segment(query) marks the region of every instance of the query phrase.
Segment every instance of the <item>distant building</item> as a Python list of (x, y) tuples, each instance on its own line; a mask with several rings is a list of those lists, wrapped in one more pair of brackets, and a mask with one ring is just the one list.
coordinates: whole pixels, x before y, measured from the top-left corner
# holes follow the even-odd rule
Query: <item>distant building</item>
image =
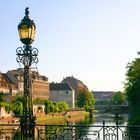
[(2, 119), (6, 117), (10, 117), (15, 115), (14, 114), (12, 111), (7, 112), (5, 108), (6, 107), (0, 107), (0, 123), (4, 122), (3, 121)]
[(16, 92), (17, 94), (17, 89), (14, 83), (13, 84), (5, 73), (0, 73), (0, 92), (7, 94), (7, 93), (11, 95), (15, 94)]
[(16, 87), (19, 95), (23, 95), (23, 69), (19, 69), (15, 70), (11, 70), (6, 73), (7, 77), (9, 78), (12, 83), (14, 83), (14, 84)]
[(43, 99), (48, 99), (49, 97), (49, 87), (48, 78), (39, 74), (38, 72), (34, 71), (32, 72), (33, 78), (32, 76), (33, 79), (32, 84), (32, 88), (33, 92), (32, 97), (34, 99), (38, 98)]
[(62, 83), (68, 83), (75, 91), (75, 99), (77, 99), (78, 95), (78, 91), (81, 90), (89, 91), (88, 90), (88, 89), (86, 85), (81, 81), (77, 79), (72, 76), (71, 77), (67, 77), (62, 80)]
[(9, 92), (9, 94), (8, 93), (4, 94), (4, 95), (2, 99), (3, 99), (3, 102), (8, 103), (14, 103), (16, 99), (16, 97), (11, 95)]
[[(38, 98), (43, 99), (48, 99), (49, 97), (49, 87), (48, 78), (39, 74), (39, 73), (35, 71), (31, 71), (32, 81), (32, 98), (34, 99)], [(20, 68), (20, 69), (15, 70), (11, 70), (6, 73), (11, 82), (14, 83), (18, 90), (18, 93), (19, 95), (23, 95), (24, 87), (24, 80), (23, 76), (24, 74), (24, 70)]]
[(50, 95), (49, 100), (56, 102), (64, 101), (68, 103), (69, 107), (74, 108), (75, 108), (75, 93), (73, 88), (67, 83), (51, 83), (50, 86)]
[(107, 100), (111, 100), (113, 96), (115, 93), (115, 91), (92, 91), (92, 92), (94, 96), (95, 101)]

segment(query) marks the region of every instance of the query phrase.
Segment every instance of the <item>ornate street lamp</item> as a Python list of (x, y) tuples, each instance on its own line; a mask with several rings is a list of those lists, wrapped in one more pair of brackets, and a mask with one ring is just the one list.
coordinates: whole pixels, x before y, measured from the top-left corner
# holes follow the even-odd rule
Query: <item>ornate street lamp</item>
[(115, 110), (115, 120), (117, 125), (118, 123), (118, 116), (119, 118), (118, 114), (119, 116), (118, 112), (119, 114), (118, 110), (119, 112), (118, 108), (118, 104), (119, 103), (115, 102), (116, 105)]
[(34, 134), (35, 118), (33, 114), (32, 94), (32, 76), (30, 71), (32, 63), (33, 64), (37, 64), (38, 60), (37, 55), (38, 57), (38, 51), (37, 49), (32, 47), (31, 44), (33, 43), (35, 35), (36, 27), (34, 21), (29, 18), (29, 13), (28, 8), (29, 10), (28, 6), (25, 10), (25, 15), (24, 17), (19, 24), (18, 27), (19, 36), (21, 41), (24, 45), (23, 47), (18, 47), (16, 51), (17, 55), (17, 59), (16, 59), (18, 63), (23, 65), (24, 67), (24, 84), (23, 103), (23, 114), (22, 114), (20, 123), (21, 127), (21, 133), (23, 136), (30, 137), (34, 138)]

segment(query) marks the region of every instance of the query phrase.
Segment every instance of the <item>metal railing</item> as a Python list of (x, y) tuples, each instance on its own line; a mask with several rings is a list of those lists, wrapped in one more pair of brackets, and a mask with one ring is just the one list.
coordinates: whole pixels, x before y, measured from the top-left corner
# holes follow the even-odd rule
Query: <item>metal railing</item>
[(35, 135), (34, 138), (26, 135), (25, 136), (21, 135), (21, 126), (20, 126), (17, 124), (0, 124), (0, 140), (140, 140), (140, 126), (136, 126), (132, 125), (126, 126), (122, 126), (117, 124), (115, 125), (107, 125), (104, 121), (102, 125), (68, 125), (70, 124), (64, 125), (54, 125), (40, 124), (36, 124), (34, 128)]

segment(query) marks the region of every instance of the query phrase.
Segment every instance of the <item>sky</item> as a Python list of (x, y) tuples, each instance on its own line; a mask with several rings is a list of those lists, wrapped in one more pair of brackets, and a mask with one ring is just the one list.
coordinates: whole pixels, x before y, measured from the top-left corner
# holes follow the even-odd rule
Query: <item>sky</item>
[(127, 63), (138, 57), (137, 53), (140, 49), (140, 0), (19, 0), (10, 1), (8, 0), (1, 0), (0, 9), (0, 33), (0, 71), (3, 72), (10, 70), (19, 68), (19, 65), (16, 61), (16, 48), (23, 46), (19, 39), (17, 27), (24, 15), (26, 7), (29, 7), (30, 14), (30, 18), (33, 19), (36, 25), (36, 33), (35, 40), (31, 46), (38, 48), (39, 52), (37, 68), (40, 74), (44, 75), (49, 78), (49, 82), (61, 82), (66, 76), (73, 76), (83, 82), (90, 90), (97, 91), (123, 91)]

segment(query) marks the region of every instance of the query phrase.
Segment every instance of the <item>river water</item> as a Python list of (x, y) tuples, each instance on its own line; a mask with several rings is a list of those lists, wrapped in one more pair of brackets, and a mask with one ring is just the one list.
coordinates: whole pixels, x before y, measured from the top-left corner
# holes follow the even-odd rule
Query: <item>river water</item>
[[(109, 113), (100, 112), (96, 113), (93, 115), (94, 121), (93, 123), (96, 124), (102, 124), (103, 122), (104, 121), (109, 124), (109, 123), (114, 124), (116, 124), (116, 115), (112, 113)], [(122, 113), (124, 114), (118, 114), (118, 118), (117, 118), (120, 125), (126, 125), (128, 122), (128, 114), (126, 113)]]
[[(95, 114), (94, 112), (93, 117), (91, 121), (89, 117), (85, 118), (86, 119), (78, 122), (75, 122), (75, 123), (80, 125), (81, 124), (97, 125), (102, 125), (104, 120), (106, 124), (109, 124), (116, 125), (116, 118), (115, 114), (111, 113), (99, 112), (96, 113)], [(119, 125), (127, 125), (128, 121), (128, 116), (130, 116), (126, 113), (122, 113), (124, 114), (119, 114), (117, 118), (118, 120)]]
[[(87, 125), (88, 127), (88, 128), (85, 133), (85, 139), (87, 138), (93, 140), (97, 139), (99, 140), (103, 140), (103, 134), (105, 137), (105, 140), (117, 140), (117, 135), (116, 118), (115, 114), (111, 113), (98, 112), (98, 113), (93, 114), (93, 118), (92, 120), (88, 118), (84, 120), (77, 123), (75, 124), (80, 125)], [(128, 114), (119, 114), (117, 118), (118, 125), (122, 127), (119, 127), (118, 132), (118, 139), (121, 140), (127, 139), (123, 138), (123, 135), (125, 135), (126, 127), (123, 126), (127, 126), (128, 122)], [(109, 126), (111, 126), (107, 128), (107, 127), (103, 130), (103, 121), (105, 122), (105, 126)], [(105, 134), (105, 135), (103, 133), (104, 130)], [(115, 127), (112, 127), (113, 126)]]
[[(61, 139), (66, 140), (76, 140), (79, 138), (83, 140), (87, 139), (88, 140), (103, 140), (103, 121), (105, 121), (105, 125), (112, 126), (112, 125), (116, 126), (116, 122), (115, 114), (111, 113), (98, 112), (98, 113), (93, 114), (93, 118), (91, 120), (88, 116), (84, 119), (82, 120), (81, 121), (82, 117), (79, 117), (79, 122), (77, 118), (75, 121), (73, 121), (69, 122), (69, 127), (67, 130), (68, 134), (71, 134), (69, 135), (65, 135), (65, 139), (64, 137)], [(56, 130), (59, 126), (59, 124), (64, 124), (64, 120), (63, 122), (60, 122), (57, 126), (51, 126), (47, 125), (39, 128), (37, 129), (41, 131), (36, 131), (35, 134), (37, 138), (35, 139), (38, 140), (40, 136), (42, 139), (46, 140), (48, 139), (46, 134), (52, 134), (52, 136), (56, 136), (55, 135), (57, 131), (53, 131), (51, 130)], [(110, 135), (106, 135), (106, 139), (104, 140), (117, 140), (116, 137), (115, 133), (116, 133), (116, 127), (115, 128), (115, 129), (113, 128), (108, 129), (106, 128), (105, 132), (107, 132), (107, 134), (112, 134), (109, 136)], [(119, 125), (124, 126), (126, 126), (128, 122), (128, 114), (119, 114), (118, 119), (118, 121)], [(119, 135), (119, 140), (125, 140), (127, 139), (122, 139), (122, 132), (125, 131), (125, 128), (120, 128), (122, 129), (118, 131)], [(60, 127), (60, 129), (58, 129), (58, 132), (60, 132), (60, 134), (64, 134), (65, 127), (63, 128)], [(78, 127), (71, 127), (71, 125), (78, 125)], [(41, 130), (44, 129), (44, 135)], [(85, 127), (80, 127), (82, 126), (87, 126)], [(76, 136), (77, 138), (77, 139), (75, 138)], [(50, 138), (49, 138), (50, 140), (52, 139)], [(59, 133), (57, 134), (59, 135)]]

